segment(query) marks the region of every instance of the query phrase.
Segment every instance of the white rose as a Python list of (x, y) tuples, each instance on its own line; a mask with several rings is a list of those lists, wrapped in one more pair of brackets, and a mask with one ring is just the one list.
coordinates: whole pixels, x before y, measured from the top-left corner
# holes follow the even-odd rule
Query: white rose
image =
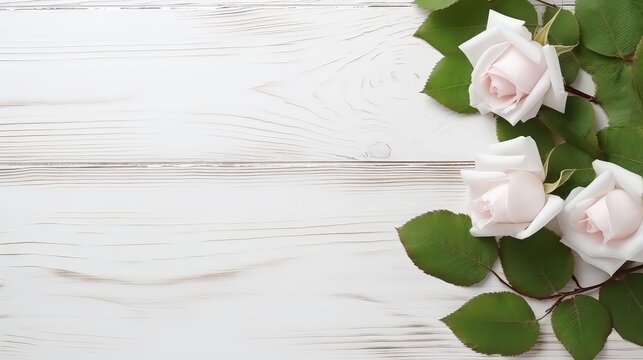
[(538, 111), (543, 104), (560, 112), (564, 112), (567, 98), (557, 53), (554, 47), (549, 45), (543, 46), (536, 42), (532, 41), (531, 34), (524, 26), (524, 22), (490, 10), (486, 30), (462, 44), (460, 48), (474, 67), (471, 78), (472, 83), (469, 88), (470, 104), (484, 114), (492, 112), (501, 116), (513, 125), (520, 121), (525, 121), (535, 117)]
[(610, 276), (627, 261), (643, 262), (643, 198), (643, 177), (611, 163), (597, 160), (592, 164), (597, 174), (596, 179), (585, 188), (580, 187), (573, 190), (565, 201), (565, 206), (559, 217), (559, 224), (563, 235), (562, 242), (577, 252), (584, 261), (602, 270)]
[(550, 222), (563, 208), (563, 200), (556, 196), (546, 194), (543, 185), (545, 173), (536, 144), (531, 137), (519, 137), (510, 140), (491, 145), (488, 154), (478, 155), (476, 159), (475, 170), (463, 170), (461, 173), (468, 190), (470, 213), (473, 225), (470, 233), (475, 236), (510, 236), (523, 239), (533, 234)]

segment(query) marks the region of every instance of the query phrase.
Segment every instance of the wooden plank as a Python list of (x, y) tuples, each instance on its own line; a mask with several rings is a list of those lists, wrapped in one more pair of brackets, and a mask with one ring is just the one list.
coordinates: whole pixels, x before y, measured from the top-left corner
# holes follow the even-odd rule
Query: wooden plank
[[(225, 166), (194, 165), (82, 167), (2, 168), (0, 172), (0, 197), (5, 205), (0, 210), (0, 270), (2, 286), (0, 296), (0, 359), (172, 359), (253, 358), (276, 359), (450, 359), (483, 358), (460, 344), (439, 319), (479, 292), (503, 289), (491, 278), (480, 288), (458, 288), (428, 277), (411, 265), (397, 239), (394, 227), (422, 212), (439, 207), (463, 211), (464, 189), (459, 179), (459, 169), (472, 166), (468, 163), (354, 163), (348, 164), (229, 164)], [(539, 344), (522, 358), (562, 359), (567, 357), (545, 321)], [(641, 348), (611, 335), (601, 359), (629, 359), (643, 356)], [(536, 312), (541, 314), (548, 304), (535, 304)]]
[(472, 160), (473, 154), (495, 141), (493, 120), (479, 116), (463, 117), (445, 109), (420, 92), (432, 67), (442, 56), (412, 34), (426, 15), (417, 8), (386, 8), (288, 7), (240, 8), (220, 7), (200, 9), (116, 9), (9, 11), (0, 12), (0, 74), (4, 85), (0, 90), (0, 162), (124, 162), (169, 161), (292, 161), (364, 159), (387, 160)]
[[(0, 2), (0, 8), (15, 8), (19, 9), (24, 8), (52, 8), (107, 7), (131, 8), (180, 7), (189, 7), (212, 6), (230, 5), (241, 6), (280, 6), (289, 5), (322, 6), (328, 5), (339, 6), (415, 6), (412, 0), (260, 0), (256, 1), (240, 0), (221, 0), (217, 1), (201, 0), (188, 0), (184, 1), (172, 0), (89, 0), (81, 1), (59, 0), (6, 0)], [(546, 0), (548, 3), (558, 5), (573, 5), (575, 0)], [(531, 0), (535, 5), (542, 6), (543, 4), (535, 0)]]

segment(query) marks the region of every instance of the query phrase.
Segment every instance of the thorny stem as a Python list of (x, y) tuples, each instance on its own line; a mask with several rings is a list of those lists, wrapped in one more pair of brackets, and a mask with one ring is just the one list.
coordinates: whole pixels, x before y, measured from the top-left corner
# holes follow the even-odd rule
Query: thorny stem
[(490, 270), (502, 283), (513, 291), (521, 295), (540, 300), (557, 299), (552, 306), (548, 308), (543, 316), (538, 319), (538, 322), (548, 315), (561, 303), (568, 297), (572, 296), (596, 289), (615, 279), (617, 279), (624, 275), (643, 269), (643, 264), (637, 266), (616, 271), (610, 278), (598, 284), (587, 287), (582, 287), (575, 276), (571, 276), (576, 285), (576, 288), (570, 291), (558, 292), (552, 295), (543, 297), (539, 297), (528, 295), (512, 286), (497, 273), (493, 270)]
[(592, 96), (581, 91), (577, 89), (567, 85), (566, 87), (565, 85), (565, 90), (572, 94), (576, 95), (580, 97), (584, 98), (593, 103), (600, 105), (600, 101), (594, 96)]

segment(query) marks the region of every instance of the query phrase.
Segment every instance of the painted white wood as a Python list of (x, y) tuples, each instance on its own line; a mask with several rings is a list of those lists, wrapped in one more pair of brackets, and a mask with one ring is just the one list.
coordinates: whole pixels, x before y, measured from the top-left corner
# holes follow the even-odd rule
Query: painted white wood
[[(292, 4), (310, 6), (328, 5), (341, 6), (415, 6), (412, 0), (258, 0), (254, 1), (244, 0), (188, 0), (184, 1), (176, 0), (90, 0), (80, 1), (58, 0), (4, 0), (0, 2), (0, 7), (11, 8), (65, 8), (88, 7), (117, 7), (121, 8), (162, 7), (186, 7), (209, 6), (228, 5), (232, 4), (242, 6), (273, 5), (280, 6)], [(558, 5), (573, 5), (575, 0), (546, 0), (548, 3)], [(542, 6), (543, 4), (535, 0), (530, 1), (536, 5)]]
[[(397, 7), (275, 6), (271, 7), (212, 7), (181, 9), (157, 8), (131, 9), (107, 8), (0, 12), (0, 75), (5, 85), (0, 90), (0, 162), (291, 161), (365, 159), (388, 160), (434, 160), (471, 159), (474, 153), (495, 141), (493, 120), (480, 116), (463, 117), (450, 112), (420, 92), (432, 67), (443, 56), (412, 35), (427, 13), (414, 7)], [(465, 146), (452, 147), (452, 140), (456, 135)], [(22, 5), (4, 1), (6, 7)]]
[(283, 7), (245, 8), (218, 7), (199, 9), (113, 9), (0, 11), (0, 97), (0, 162), (290, 161), (366, 159), (385, 160), (466, 160), (495, 140), (493, 121), (489, 117), (456, 115), (420, 92), (430, 71), (441, 55), (427, 44), (411, 36), (425, 17), (425, 11), (410, 7), (392, 8)]
[[(355, 0), (226, 2), (157, 0), (109, 1), (26, 0), (0, 3), (0, 89), (0, 359), (58, 360), (63, 359), (453, 359), (486, 358), (463, 347), (439, 320), (479, 292), (503, 290), (492, 278), (471, 289), (454, 287), (424, 275), (408, 261), (393, 229), (415, 215), (437, 207), (463, 211), (464, 190), (458, 175), (475, 153), (495, 140), (492, 120), (478, 116), (458, 117), (419, 93), (430, 70), (441, 55), (411, 35), (427, 14), (405, 0), (380, 2)], [(545, 320), (539, 344), (521, 358), (568, 359)], [(612, 334), (600, 359), (643, 358), (642, 350)], [(445, 160), (430, 162), (340, 162), (336, 160)], [(537, 304), (536, 313), (542, 313), (548, 304)]]
[[(116, 359), (446, 359), (490, 358), (470, 351), (438, 320), (478, 293), (504, 289), (491, 277), (481, 287), (459, 288), (425, 276), (410, 263), (396, 237), (395, 228), (413, 216), (435, 207), (463, 211), (464, 189), (459, 179), (459, 170), (471, 164), (443, 163), (390, 164), (383, 163), (313, 164), (262, 164), (125, 167), (2, 168), (1, 172), (0, 243), (0, 359)], [(520, 358), (564, 359), (568, 357), (545, 320), (538, 345)], [(629, 359), (642, 357), (641, 348), (612, 335), (600, 359)], [(536, 313), (542, 314), (548, 303), (535, 304)]]

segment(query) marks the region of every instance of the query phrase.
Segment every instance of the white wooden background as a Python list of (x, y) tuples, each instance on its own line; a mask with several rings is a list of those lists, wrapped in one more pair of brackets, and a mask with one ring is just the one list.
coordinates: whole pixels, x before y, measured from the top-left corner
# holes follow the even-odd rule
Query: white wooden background
[[(478, 288), (457, 288), (421, 274), (406, 257), (393, 229), (413, 216), (437, 207), (463, 211), (464, 190), (458, 170), (471, 166), (472, 155), (495, 140), (492, 120), (478, 116), (458, 117), (419, 93), (439, 53), (411, 36), (427, 14), (405, 0), (263, 0), (258, 2), (189, 0), (19, 0), (0, 2), (0, 359), (6, 359), (448, 359), (485, 358), (463, 347), (439, 320), (481, 291), (502, 290), (492, 278)], [(545, 320), (539, 343), (522, 358), (568, 358)], [(643, 350), (612, 334), (601, 359), (643, 358)], [(548, 304), (535, 304), (537, 314)]]

